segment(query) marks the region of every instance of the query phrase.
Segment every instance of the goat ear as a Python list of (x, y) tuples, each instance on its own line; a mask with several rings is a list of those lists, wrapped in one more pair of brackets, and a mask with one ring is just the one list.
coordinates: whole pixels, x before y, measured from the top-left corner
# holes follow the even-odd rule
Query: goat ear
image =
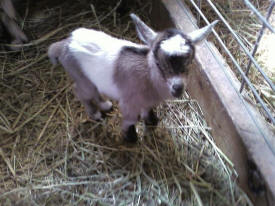
[(215, 21), (208, 25), (200, 29), (194, 31), (188, 34), (188, 35), (193, 43), (195, 44), (201, 41), (207, 37), (210, 33), (211, 32), (213, 27), (218, 23), (218, 20), (215, 20)]
[(136, 27), (136, 30), (138, 34), (138, 36), (145, 44), (150, 45), (151, 45), (156, 36), (157, 35), (155, 31), (153, 30), (142, 21), (139, 17), (132, 13), (130, 16), (132, 19)]

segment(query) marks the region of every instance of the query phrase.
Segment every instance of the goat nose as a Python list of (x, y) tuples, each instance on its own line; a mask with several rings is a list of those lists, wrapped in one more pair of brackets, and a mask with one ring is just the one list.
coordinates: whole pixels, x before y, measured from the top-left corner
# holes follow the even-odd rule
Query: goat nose
[(173, 91), (173, 93), (172, 91), (173, 96), (178, 97), (182, 94), (183, 88), (183, 84), (174, 84), (172, 87)]
[(175, 84), (172, 86), (173, 90), (175, 90), (177, 93), (179, 91), (180, 93), (183, 89), (183, 85), (181, 84)]

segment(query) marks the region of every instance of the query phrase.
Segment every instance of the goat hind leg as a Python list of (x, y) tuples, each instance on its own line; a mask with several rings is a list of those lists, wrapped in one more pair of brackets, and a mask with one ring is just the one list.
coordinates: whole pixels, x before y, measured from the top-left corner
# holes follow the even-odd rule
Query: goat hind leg
[(84, 88), (79, 85), (75, 83), (74, 86), (74, 92), (77, 97), (84, 106), (85, 110), (89, 117), (90, 118), (97, 121), (103, 118), (100, 111), (98, 110), (97, 105), (96, 105), (92, 102), (94, 94), (95, 96), (99, 95), (96, 88), (94, 86), (90, 86), (87, 90), (87, 88)]
[(99, 93), (96, 87), (93, 92), (93, 97), (92, 99), (93, 101), (103, 113), (103, 116), (105, 112), (107, 112), (111, 111), (112, 107), (112, 102), (108, 100), (104, 100)]

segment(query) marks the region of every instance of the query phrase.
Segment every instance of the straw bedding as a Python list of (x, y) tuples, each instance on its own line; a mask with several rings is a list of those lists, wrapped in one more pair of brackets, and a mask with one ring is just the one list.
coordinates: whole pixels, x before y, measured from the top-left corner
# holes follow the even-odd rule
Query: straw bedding
[(65, 37), (75, 28), (84, 27), (99, 29), (115, 36), (138, 42), (134, 28), (129, 18), (129, 12), (135, 12), (150, 24), (148, 16), (152, 5), (147, 1), (136, 1), (131, 3), (124, 1), (65, 1), (61, 3), (43, 1), (21, 5), (24, 29), (32, 40), (17, 52), (4, 50), (4, 44), (0, 52), (0, 149), (0, 205), (165, 205), (250, 205), (246, 196), (235, 184), (236, 175), (231, 163), (221, 151), (216, 147), (211, 135), (211, 130), (206, 123), (199, 105), (186, 94), (179, 100), (168, 101), (158, 107), (156, 111), (161, 120), (158, 127), (145, 129), (141, 121), (137, 127), (140, 138), (137, 144), (129, 145), (122, 141), (120, 130), (121, 115), (116, 105), (103, 121), (97, 122), (89, 120), (82, 106), (72, 94), (72, 83), (60, 65), (53, 67), (47, 58), (46, 53), (49, 44)]

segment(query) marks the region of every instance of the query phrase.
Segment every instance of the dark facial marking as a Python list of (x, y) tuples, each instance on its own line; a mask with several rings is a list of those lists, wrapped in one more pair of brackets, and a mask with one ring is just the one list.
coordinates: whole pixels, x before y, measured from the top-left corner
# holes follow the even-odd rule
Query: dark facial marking
[(185, 70), (184, 65), (183, 67), (184, 63), (184, 59), (183, 56), (173, 55), (168, 57), (168, 61), (170, 64), (174, 73), (177, 74), (183, 73)]
[(189, 72), (188, 71), (188, 68), (187, 68), (189, 64), (190, 64), (194, 57), (194, 48), (191, 44), (190, 46), (190, 53), (189, 53), (186, 55), (176, 55), (168, 56), (167, 59), (168, 59), (167, 61), (169, 62), (173, 72), (176, 74), (180, 74)]

